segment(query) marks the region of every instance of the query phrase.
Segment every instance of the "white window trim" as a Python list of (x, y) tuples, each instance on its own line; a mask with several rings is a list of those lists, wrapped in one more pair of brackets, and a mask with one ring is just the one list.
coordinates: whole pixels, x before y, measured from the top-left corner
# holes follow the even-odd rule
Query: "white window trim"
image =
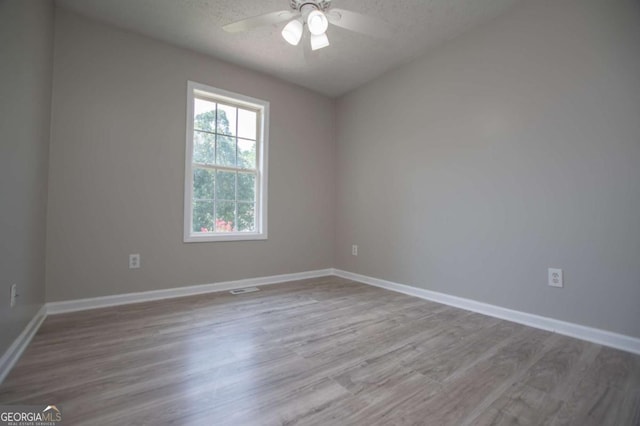
[[(269, 125), (269, 102), (191, 81), (187, 83), (187, 112), (185, 172), (184, 211), (184, 243), (201, 242), (210, 242), (256, 240), (266, 240), (268, 236), (267, 230), (268, 204), (268, 147)], [(216, 98), (240, 106), (244, 106), (259, 110), (262, 117), (259, 130), (257, 145), (258, 178), (256, 184), (256, 232), (209, 233), (201, 234), (192, 232), (193, 208), (192, 198), (193, 192), (193, 146), (194, 124), (193, 120), (194, 108), (194, 95), (196, 91), (213, 94)]]

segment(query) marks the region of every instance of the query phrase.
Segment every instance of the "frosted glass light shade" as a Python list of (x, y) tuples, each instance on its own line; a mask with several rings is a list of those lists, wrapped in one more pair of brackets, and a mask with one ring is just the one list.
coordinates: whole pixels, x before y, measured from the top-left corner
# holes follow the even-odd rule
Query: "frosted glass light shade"
[(324, 32), (323, 34), (317, 35), (311, 35), (311, 47), (313, 51), (329, 46), (329, 43), (330, 44), (327, 36)]
[(298, 45), (302, 37), (303, 29), (303, 23), (296, 19), (291, 21), (286, 25), (282, 31), (282, 35), (285, 40), (289, 43), (294, 46)]
[(309, 30), (312, 35), (321, 35), (325, 33), (328, 27), (328, 19), (322, 11), (318, 10), (312, 10), (307, 17), (307, 23)]

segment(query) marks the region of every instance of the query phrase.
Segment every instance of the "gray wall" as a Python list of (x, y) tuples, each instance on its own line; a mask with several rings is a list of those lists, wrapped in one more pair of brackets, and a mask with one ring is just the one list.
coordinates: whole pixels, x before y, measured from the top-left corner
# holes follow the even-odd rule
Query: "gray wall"
[[(54, 90), (47, 241), (47, 301), (53, 301), (118, 294), (320, 269), (332, 266), (334, 193), (333, 101), (296, 86), (207, 57), (92, 21), (58, 8), (56, 15), (54, 70)], [(186, 244), (182, 242), (186, 97), (187, 79), (266, 100), (271, 102), (269, 185), (269, 239), (265, 241)], [(140, 253), (142, 269), (128, 270), (128, 253)]]
[[(503, 16), (342, 98), (337, 107), (337, 159), (338, 169), (335, 266), (350, 271), (519, 310), (640, 337), (640, 109), (640, 3), (633, 0), (541, 0), (523, 2)], [(565, 270), (565, 289), (547, 287), (547, 267), (559, 267)], [(349, 254), (353, 243), (359, 244), (359, 257)]]
[[(6, 350), (43, 304), (45, 289), (45, 226), (47, 191), (47, 177), (51, 106), (51, 82), (53, 27), (53, 3), (48, 0), (0, 0), (0, 325), (0, 355)], [(19, 297), (13, 310), (9, 306), (10, 285), (16, 283)]]

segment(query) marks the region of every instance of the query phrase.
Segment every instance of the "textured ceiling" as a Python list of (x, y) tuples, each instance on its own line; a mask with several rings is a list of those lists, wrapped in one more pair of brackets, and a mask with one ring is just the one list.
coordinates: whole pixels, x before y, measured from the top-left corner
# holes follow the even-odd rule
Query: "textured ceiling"
[(262, 27), (247, 33), (229, 34), (220, 29), (223, 25), (260, 14), (289, 8), (289, 0), (56, 0), (57, 5), (84, 15), (161, 40), (220, 58), (224, 60), (263, 72), (333, 97), (346, 93), (389, 70), (422, 54), (430, 48), (500, 14), (519, 0), (333, 0), (333, 7), (351, 10), (384, 20), (392, 27), (393, 37), (382, 41), (377, 40), (333, 26), (327, 32), (332, 45), (314, 53), (307, 61), (304, 57), (302, 45), (294, 47), (286, 43), (279, 34), (283, 25)]

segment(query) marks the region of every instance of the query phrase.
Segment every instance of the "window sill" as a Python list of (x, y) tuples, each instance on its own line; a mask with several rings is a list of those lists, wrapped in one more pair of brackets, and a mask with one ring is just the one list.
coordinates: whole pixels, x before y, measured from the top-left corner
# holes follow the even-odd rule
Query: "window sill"
[(220, 242), (239, 241), (246, 241), (267, 240), (267, 233), (231, 233), (224, 235), (189, 235), (184, 237), (184, 243)]

